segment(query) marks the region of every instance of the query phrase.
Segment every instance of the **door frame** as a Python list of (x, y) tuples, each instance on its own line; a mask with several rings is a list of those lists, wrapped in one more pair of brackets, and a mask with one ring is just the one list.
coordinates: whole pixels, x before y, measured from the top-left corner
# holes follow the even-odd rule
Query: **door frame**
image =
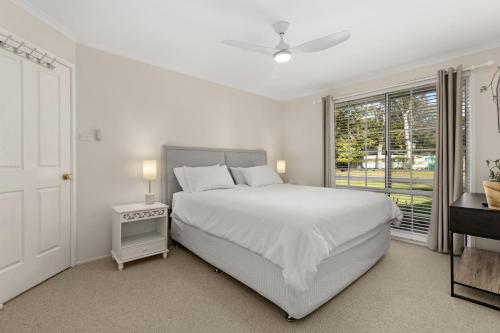
[[(73, 179), (70, 184), (70, 267), (76, 266), (77, 250), (76, 202), (76, 198), (77, 194), (76, 190), (77, 186), (76, 181), (76, 65), (68, 60), (58, 56), (44, 48), (38, 47), (37, 43), (33, 43), (31, 40), (25, 39), (0, 25), (0, 31), (4, 34), (11, 35), (14, 39), (26, 42), (30, 46), (35, 47), (40, 51), (47, 54), (52, 57), (54, 56), (57, 58), (56, 63), (68, 68), (70, 73), (70, 152), (70, 171), (73, 175)], [(75, 51), (76, 49), (76, 42), (75, 44)]]
[[(70, 267), (76, 266), (77, 260), (77, 237), (76, 214), (76, 200), (77, 194), (76, 190), (77, 186), (76, 153), (76, 65), (62, 58), (58, 58), (56, 62), (60, 65), (62, 65), (68, 68), (70, 73), (70, 149), (70, 168), (69, 172), (72, 173), (73, 177), (70, 183)], [(35, 44), (30, 43), (31, 45)]]
[(70, 158), (71, 172), (73, 175), (70, 185), (70, 239), (70, 267), (76, 266), (77, 254), (77, 238), (76, 215), (76, 200), (77, 194), (76, 190), (77, 186), (76, 154), (76, 65), (68, 62), (67, 64), (62, 63), (62, 65), (67, 66), (70, 72), (70, 80), (71, 84), (70, 89), (70, 143)]

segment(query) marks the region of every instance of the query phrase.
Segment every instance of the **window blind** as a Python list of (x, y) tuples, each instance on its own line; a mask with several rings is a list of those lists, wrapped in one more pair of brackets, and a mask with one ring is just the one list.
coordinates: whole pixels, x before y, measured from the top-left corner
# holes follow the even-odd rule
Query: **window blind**
[(385, 96), (377, 96), (372, 98), (343, 104), (335, 107), (335, 165), (334, 182), (337, 187), (366, 188), (384, 190), (385, 175), (383, 170), (385, 166)]
[[(401, 225), (393, 228), (396, 232), (424, 241), (429, 229), (432, 203), (433, 177), (436, 158), (437, 98), (435, 85), (428, 85), (336, 104), (333, 117), (335, 132), (334, 141), (335, 157), (333, 181), (335, 187), (374, 191), (385, 193), (399, 206), (404, 215)], [(465, 132), (464, 145), (466, 146), (470, 139), (468, 135), (468, 122), (470, 110), (470, 103), (467, 81), (464, 86), (463, 106), (464, 128)], [(464, 160), (464, 176), (468, 185), (468, 170), (469, 152), (467, 148)]]
[(388, 160), (389, 164), (387, 170), (388, 179), (387, 184), (387, 193), (400, 208), (404, 215), (402, 223), (396, 229), (411, 233), (426, 235), (429, 227), (432, 203), (432, 188), (436, 148), (437, 104), (436, 87), (432, 86), (409, 90), (387, 95), (389, 105), (388, 110), (390, 116), (388, 126), (390, 145), (388, 152)]

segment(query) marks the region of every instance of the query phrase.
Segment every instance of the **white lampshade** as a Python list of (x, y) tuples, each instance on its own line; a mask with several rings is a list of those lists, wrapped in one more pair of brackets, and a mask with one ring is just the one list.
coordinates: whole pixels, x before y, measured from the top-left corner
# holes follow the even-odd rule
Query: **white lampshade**
[(143, 163), (143, 178), (147, 180), (155, 180), (157, 175), (157, 165), (156, 160), (144, 160)]
[(290, 60), (292, 56), (291, 52), (287, 50), (280, 50), (273, 55), (274, 59), (277, 63), (284, 63), (290, 61)]
[(286, 161), (284, 160), (278, 160), (277, 163), (276, 169), (279, 174), (283, 174), (286, 173)]

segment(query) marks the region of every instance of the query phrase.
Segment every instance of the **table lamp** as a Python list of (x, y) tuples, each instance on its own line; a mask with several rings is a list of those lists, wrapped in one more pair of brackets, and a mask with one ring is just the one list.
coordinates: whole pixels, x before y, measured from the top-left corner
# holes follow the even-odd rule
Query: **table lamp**
[(282, 175), (286, 173), (286, 161), (284, 160), (277, 160), (277, 162), (276, 169), (278, 174)]
[(148, 204), (153, 204), (154, 202), (154, 193), (152, 193), (151, 186), (151, 181), (156, 179), (157, 173), (157, 165), (156, 160), (143, 160), (143, 179), (148, 180), (149, 186), (149, 192), (145, 194), (145, 203)]

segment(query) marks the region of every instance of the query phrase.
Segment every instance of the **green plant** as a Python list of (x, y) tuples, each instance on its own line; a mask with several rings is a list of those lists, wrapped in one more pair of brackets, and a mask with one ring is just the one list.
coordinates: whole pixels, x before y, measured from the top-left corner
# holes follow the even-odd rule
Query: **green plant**
[(487, 160), (486, 163), (489, 169), (489, 176), (490, 180), (498, 182), (500, 182), (500, 159), (496, 159), (498, 160)]

